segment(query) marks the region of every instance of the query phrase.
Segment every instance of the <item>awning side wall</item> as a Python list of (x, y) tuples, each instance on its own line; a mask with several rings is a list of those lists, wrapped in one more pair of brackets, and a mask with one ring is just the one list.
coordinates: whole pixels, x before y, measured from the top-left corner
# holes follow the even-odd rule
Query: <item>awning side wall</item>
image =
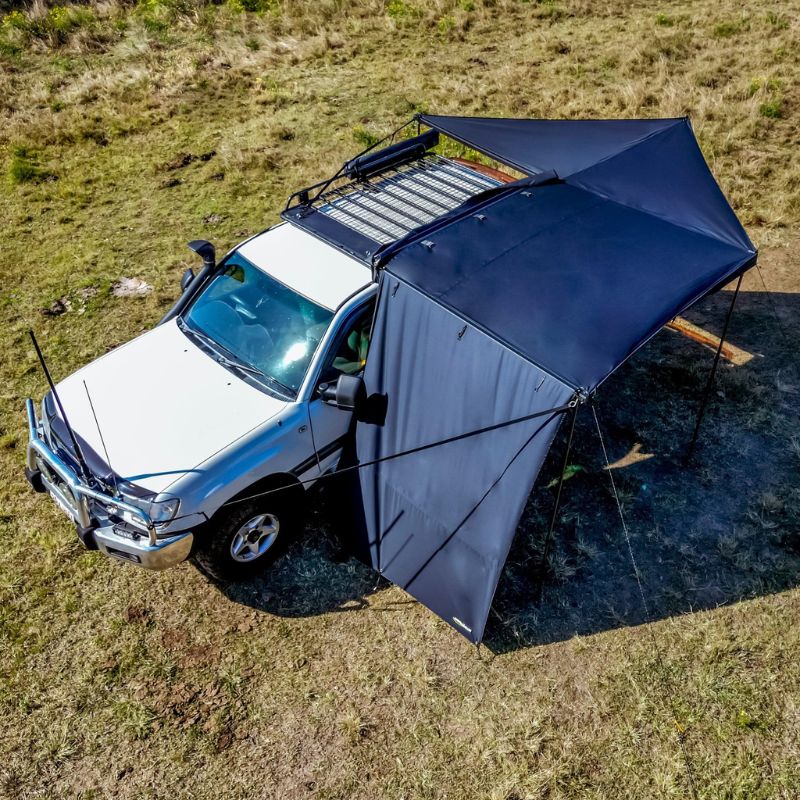
[[(364, 521), (373, 565), (472, 641), (481, 639), (492, 598), (520, 516), (562, 415), (548, 413), (542, 417), (359, 470), (357, 474), (364, 510)], [(368, 393), (387, 395), (388, 408), (384, 425), (358, 423), (356, 439), (358, 461), (363, 462), (519, 417), (567, 405), (573, 393), (571, 388), (531, 364), (404, 282), (385, 274), (365, 376)]]

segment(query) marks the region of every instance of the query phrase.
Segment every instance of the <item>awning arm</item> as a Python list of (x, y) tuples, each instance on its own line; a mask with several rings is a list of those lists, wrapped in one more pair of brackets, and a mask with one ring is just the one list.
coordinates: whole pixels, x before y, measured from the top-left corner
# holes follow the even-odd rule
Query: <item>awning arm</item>
[[(337, 172), (327, 179), (306, 187), (295, 192), (289, 196), (284, 211), (292, 207), (292, 203), (296, 200), (298, 205), (307, 205), (322, 195), (331, 184), (344, 175), (349, 165), (363, 158), (369, 153), (382, 145), (387, 141), (392, 142), (397, 134), (405, 128), (416, 122), (419, 129), (419, 122), (416, 116), (405, 122), (386, 136), (363, 150), (351, 159), (343, 163)], [(311, 193), (317, 190), (312, 199)]]

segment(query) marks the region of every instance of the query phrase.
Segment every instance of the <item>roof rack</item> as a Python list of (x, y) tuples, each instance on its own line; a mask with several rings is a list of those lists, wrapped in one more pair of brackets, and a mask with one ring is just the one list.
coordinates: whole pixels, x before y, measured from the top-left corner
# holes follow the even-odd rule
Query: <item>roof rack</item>
[(501, 185), (500, 181), (456, 161), (428, 152), (418, 157), (388, 167), (359, 180), (351, 180), (334, 187), (335, 181), (347, 179), (347, 175), (338, 176), (328, 182), (316, 196), (309, 199), (307, 189), (289, 199), (299, 198), (299, 203), (286, 209), (281, 216), (289, 221), (360, 259), (368, 262), (377, 250), (458, 207), (468, 199), (489, 189)]

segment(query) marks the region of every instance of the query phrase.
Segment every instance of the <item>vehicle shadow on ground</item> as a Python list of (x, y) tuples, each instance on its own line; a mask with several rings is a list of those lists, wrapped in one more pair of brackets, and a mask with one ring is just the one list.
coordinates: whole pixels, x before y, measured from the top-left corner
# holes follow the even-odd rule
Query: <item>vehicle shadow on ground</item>
[(245, 584), (219, 584), (220, 590), (232, 600), (272, 614), (289, 617), (312, 616), (324, 613), (358, 611), (368, 607), (367, 598), (386, 584), (375, 571), (353, 557), (337, 529), (335, 521), (338, 510), (326, 488), (308, 492), (308, 517), (303, 534), (264, 576)]
[[(741, 291), (727, 340), (754, 355), (745, 365), (735, 366), (722, 360), (694, 458), (687, 467), (683, 462), (703, 388), (713, 361), (713, 352), (677, 333), (664, 330), (599, 389), (596, 408), (650, 613), (645, 612), (590, 407), (580, 409), (556, 530), (546, 567), (542, 563), (542, 553), (566, 442), (564, 429), (556, 440), (525, 510), (496, 594), (484, 642), (492, 652), (501, 653), (727, 604), (791, 588), (800, 582), (800, 373), (795, 356), (800, 339), (800, 295)], [(231, 599), (282, 616), (301, 616), (340, 611), (402, 611), (404, 604), (365, 600), (383, 585), (374, 571), (350, 557), (330, 521), (337, 512), (323, 491), (312, 503), (305, 535), (264, 579), (252, 585), (222, 588)], [(698, 304), (684, 316), (707, 330), (719, 333), (733, 294), (724, 290)]]

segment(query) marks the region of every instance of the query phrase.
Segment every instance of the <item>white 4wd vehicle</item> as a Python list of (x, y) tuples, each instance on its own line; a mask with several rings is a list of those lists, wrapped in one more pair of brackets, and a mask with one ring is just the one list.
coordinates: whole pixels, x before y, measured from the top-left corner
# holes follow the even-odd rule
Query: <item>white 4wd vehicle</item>
[(311, 208), (325, 223), (379, 247), (460, 205), (466, 199), (503, 181), (504, 176), (474, 165), (432, 155), (430, 135), (412, 154), (404, 144), (369, 156), (378, 167), (359, 162), (352, 183), (308, 200), (308, 189), (301, 196), (299, 222), (285, 222), (243, 242), (217, 264), (209, 242), (189, 243), (205, 260), (198, 276), (187, 270), (182, 281), (183, 295), (156, 328), (108, 353), (62, 381), (42, 402), (40, 414), (27, 400), (29, 431), (26, 476), (35, 489), (48, 492), (75, 523), (84, 545), (150, 569), (163, 569), (190, 557), (219, 579), (245, 579), (274, 560), (301, 522), (305, 490), (321, 475), (335, 468), (351, 425), (353, 408), (363, 385), (359, 376), (365, 364), (377, 290), (368, 258), (346, 253), (347, 248), (303, 228), (302, 219)]

